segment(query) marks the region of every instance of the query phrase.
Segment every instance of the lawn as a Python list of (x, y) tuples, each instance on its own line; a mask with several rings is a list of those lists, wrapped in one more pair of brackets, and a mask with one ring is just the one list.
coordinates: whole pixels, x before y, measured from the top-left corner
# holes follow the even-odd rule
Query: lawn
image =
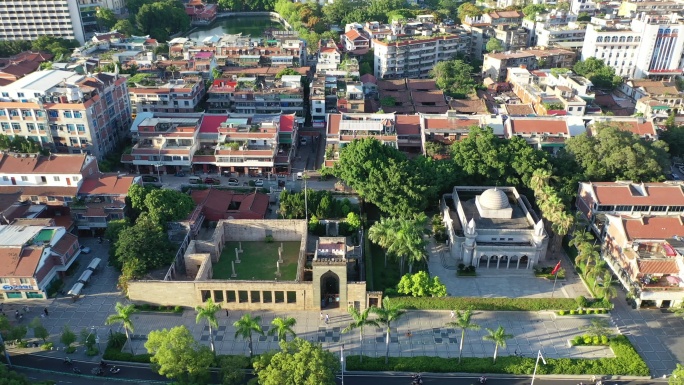
[[(264, 241), (256, 242), (242, 242), (242, 247), (243, 251), (240, 255), (241, 263), (234, 265), (238, 280), (272, 280), (276, 278), (276, 263), (278, 260), (278, 248), (281, 242), (275, 241), (271, 243), (267, 243)], [(300, 242), (283, 242), (283, 262), (280, 267), (281, 276), (278, 280), (291, 281), (295, 280), (297, 272)], [(239, 242), (232, 242), (227, 242), (219, 260), (213, 267), (213, 279), (231, 279), (232, 270), (231, 261), (235, 261), (235, 249), (239, 247)]]

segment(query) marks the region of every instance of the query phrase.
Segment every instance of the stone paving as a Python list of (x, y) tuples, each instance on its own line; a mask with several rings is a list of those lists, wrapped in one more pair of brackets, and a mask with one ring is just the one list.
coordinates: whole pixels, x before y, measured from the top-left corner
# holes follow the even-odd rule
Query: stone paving
[[(113, 312), (116, 301), (126, 301), (116, 290), (117, 273), (106, 263), (108, 245), (87, 239), (81, 242), (94, 250), (91, 254), (83, 256), (79, 271), (85, 268), (93, 257), (103, 258), (103, 265), (84, 290), (84, 297), (75, 302), (61, 296), (54, 300), (26, 302), (30, 307), (24, 323), (41, 313), (44, 306), (49, 308), (49, 316), (41, 320), (51, 333), (56, 346), (63, 326), (67, 325), (76, 332), (94, 327), (103, 349), (110, 331), (121, 331), (120, 325), (104, 326), (104, 319)], [(516, 337), (508, 341), (507, 348), (500, 350), (500, 355), (512, 355), (516, 350), (532, 358), (540, 348), (547, 357), (574, 357), (595, 358), (612, 356), (611, 350), (604, 347), (567, 347), (567, 340), (582, 333), (581, 327), (589, 323), (589, 317), (557, 317), (549, 312), (489, 312), (477, 311), (474, 320), (483, 327), (495, 328), (500, 325)], [(684, 327), (684, 320), (671, 314), (655, 310), (634, 310), (627, 306), (622, 293), (615, 301), (617, 307), (610, 317), (613, 324), (629, 337), (651, 368), (653, 375), (658, 376), (671, 372), (677, 362), (684, 362), (684, 337), (680, 332)], [(393, 327), (390, 354), (394, 356), (415, 356), (420, 355), (450, 357), (457, 357), (460, 331), (444, 326), (449, 320), (449, 311), (410, 311)], [(340, 331), (350, 323), (350, 318), (343, 310), (330, 311), (330, 323), (326, 325), (316, 312), (292, 312), (286, 313), (252, 312), (262, 317), (262, 326), (266, 329), (274, 317), (294, 317), (298, 321), (294, 329), (299, 337), (322, 343), (324, 347), (338, 351), (343, 343), (348, 354), (362, 353), (371, 356), (383, 356), (385, 351), (383, 330), (366, 327), (363, 344), (360, 344), (358, 330), (344, 335)], [(543, 279), (532, 279), (526, 273), (494, 271), (486, 272), (480, 269), (481, 276), (474, 278), (455, 278), (449, 287), (450, 293), (459, 295), (496, 296), (511, 292), (513, 285), (528, 286), (537, 281), (547, 284)], [(197, 340), (208, 345), (208, 329), (204, 323), (196, 324), (194, 311), (188, 309), (182, 314), (171, 314), (140, 312), (133, 316), (135, 331), (132, 344), (136, 353), (144, 353), (145, 338), (150, 331), (184, 324), (189, 328)], [(233, 324), (244, 312), (231, 311), (227, 318), (224, 312), (219, 314), (219, 328), (215, 331), (217, 351), (222, 354), (247, 354), (247, 342), (240, 339), (235, 340)], [(490, 357), (495, 347), (490, 342), (481, 340), (486, 331), (468, 331), (464, 347), (464, 356)], [(557, 287), (556, 295), (571, 298), (587, 292), (567, 266), (568, 280)], [(254, 335), (254, 352), (259, 353), (278, 347), (273, 337), (261, 337)], [(97, 361), (100, 357), (87, 357), (80, 347), (73, 358)], [(23, 303), (4, 306), (7, 313), (21, 307)], [(454, 277), (456, 272), (441, 265), (444, 273)], [(61, 349), (46, 354), (62, 355)], [(71, 280), (81, 275), (78, 270)], [(65, 289), (69, 290), (71, 282), (67, 282)], [(518, 289), (522, 295), (526, 289)]]

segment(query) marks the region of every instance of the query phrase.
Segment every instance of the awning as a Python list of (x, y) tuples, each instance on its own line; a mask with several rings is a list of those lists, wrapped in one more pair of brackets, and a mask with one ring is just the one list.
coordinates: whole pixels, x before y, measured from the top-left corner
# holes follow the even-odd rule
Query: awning
[(78, 280), (79, 282), (84, 284), (88, 282), (90, 278), (93, 273), (93, 271), (89, 269), (86, 269), (82, 274)]
[(76, 296), (80, 295), (80, 293), (84, 286), (82, 283), (76, 283), (68, 293), (69, 296)]
[(96, 270), (99, 265), (101, 261), (101, 259), (99, 258), (94, 258), (88, 266), (87, 269), (92, 270), (92, 271)]
[(671, 107), (666, 105), (662, 106), (658, 105), (660, 106), (652, 106), (651, 108), (654, 110), (666, 110), (670, 108)]

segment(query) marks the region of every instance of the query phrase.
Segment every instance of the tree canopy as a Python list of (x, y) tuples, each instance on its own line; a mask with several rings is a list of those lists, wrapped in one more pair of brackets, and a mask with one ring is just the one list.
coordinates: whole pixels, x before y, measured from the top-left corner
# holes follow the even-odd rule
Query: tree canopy
[(50, 152), (47, 150), (42, 148), (40, 144), (32, 139), (21, 136), (17, 136), (11, 137), (0, 133), (0, 149), (4, 150), (8, 150), (13, 152), (24, 153), (40, 153), (46, 155)]
[(182, 32), (186, 30), (190, 27), (190, 18), (186, 13), (183, 4), (178, 0), (162, 0), (154, 2), (143, 4), (135, 14), (135, 19), (137, 27), (142, 34), (150, 36), (160, 41), (167, 41), (170, 35), (178, 32)]
[(522, 9), (523, 14), (525, 15), (525, 19), (531, 20), (535, 20), (536, 16), (541, 13), (543, 13), (547, 11), (547, 7), (543, 4), (529, 4)]
[(35, 51), (46, 51), (55, 56), (55, 60), (68, 57), (72, 54), (73, 49), (78, 47), (81, 45), (75, 40), (69, 40), (59, 37), (43, 35), (32, 42), (31, 49)]
[(504, 46), (502, 42), (498, 39), (494, 38), (490, 38), (487, 42), (485, 47), (487, 52), (501, 52), (504, 50)]
[(289, 342), (281, 341), (280, 345), (281, 351), (271, 354), (261, 355), (254, 363), (254, 368), (261, 385), (299, 384), (304, 385), (335, 385), (335, 375), (340, 369), (339, 361), (331, 352), (322, 348), (322, 346), (296, 337), (294, 340)]
[(566, 143), (566, 149), (583, 170), (586, 178), (593, 181), (631, 180), (637, 182), (659, 181), (663, 179), (663, 172), (669, 165), (669, 157), (667, 144), (661, 140), (654, 141), (642, 139), (637, 135), (626, 130), (620, 129), (620, 123), (601, 123), (595, 125), (596, 135), (589, 136), (584, 134), (568, 139)]
[(129, 279), (142, 277), (149, 271), (163, 266), (171, 262), (173, 255), (173, 248), (161, 226), (154, 221), (149, 214), (144, 213), (137, 220), (135, 225), (121, 229), (116, 244), (114, 265), (122, 269), (122, 276)]
[(195, 341), (190, 331), (184, 325), (166, 329), (150, 332), (144, 346), (151, 355), (151, 361), (155, 366), (159, 374), (185, 383), (206, 379), (209, 373), (209, 368), (214, 360), (214, 355), (208, 347), (201, 345)]
[(673, 157), (682, 157), (684, 154), (684, 126), (672, 126), (662, 131), (659, 135), (659, 139), (668, 144), (669, 152)]
[(474, 3), (466, 2), (457, 7), (457, 11), (459, 19), (463, 20), (467, 17), (477, 17), (482, 15), (483, 13), (482, 9), (473, 4)]
[(604, 60), (591, 57), (583, 61), (579, 61), (574, 65), (573, 70), (576, 73), (589, 79), (595, 87), (610, 90), (614, 89), (622, 83), (622, 78), (616, 75), (615, 71), (612, 67), (605, 65)]
[(457, 60), (442, 61), (437, 63), (431, 71), (431, 76), (434, 77), (437, 87), (449, 95), (456, 98), (465, 98), (474, 92), (476, 84), (473, 78), (473, 67), (462, 60), (456, 59)]
[(186, 219), (193, 210), (196, 205), (190, 196), (182, 192), (170, 189), (154, 189), (145, 196), (144, 202), (146, 210), (149, 214), (152, 220), (161, 225), (171, 221), (176, 221)]
[(117, 19), (114, 13), (111, 9), (104, 7), (99, 7), (96, 13), (96, 18), (100, 26), (108, 31), (112, 29), (113, 26), (117, 23)]

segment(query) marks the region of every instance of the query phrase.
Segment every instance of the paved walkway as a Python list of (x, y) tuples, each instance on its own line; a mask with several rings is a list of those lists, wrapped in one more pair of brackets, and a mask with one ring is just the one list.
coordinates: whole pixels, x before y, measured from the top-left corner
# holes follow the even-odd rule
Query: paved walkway
[[(96, 330), (103, 349), (110, 331), (120, 331), (120, 325), (104, 326), (104, 319), (113, 312), (116, 301), (126, 301), (115, 289), (117, 273), (106, 264), (107, 244), (98, 244), (93, 239), (81, 242), (94, 250), (81, 261), (79, 270), (84, 269), (93, 257), (103, 258), (103, 265), (84, 291), (85, 297), (75, 302), (63, 297), (51, 300), (27, 302), (31, 309), (24, 318), (26, 323), (35, 316), (39, 316), (44, 306), (48, 307), (50, 316), (41, 320), (52, 334), (51, 340), (61, 349), (46, 354), (62, 356), (59, 334), (65, 324), (78, 333), (81, 329)], [(515, 336), (499, 354), (510, 355), (516, 350), (532, 357), (541, 348), (546, 357), (583, 357), (588, 358), (609, 357), (613, 355), (609, 349), (600, 347), (567, 347), (567, 340), (582, 333), (581, 328), (589, 323), (589, 318), (571, 317), (556, 317), (550, 312), (476, 312), (475, 321), (484, 327), (496, 328), (500, 325)], [(649, 365), (654, 375), (659, 376), (670, 372), (677, 362), (684, 362), (684, 337), (679, 333), (684, 327), (683, 319), (654, 310), (633, 310), (627, 305), (621, 292), (611, 319), (620, 330), (630, 338)], [(456, 357), (461, 331), (444, 326), (449, 320), (449, 311), (410, 311), (393, 327), (390, 354), (394, 356), (431, 356)], [(294, 330), (300, 337), (322, 343), (325, 348), (339, 350), (342, 343), (351, 354), (362, 353), (371, 356), (384, 356), (385, 346), (382, 329), (366, 328), (363, 346), (359, 342), (358, 330), (344, 335), (340, 331), (350, 323), (350, 318), (344, 311), (330, 312), (330, 323), (326, 325), (316, 312), (292, 312), (288, 313), (256, 312), (252, 314), (262, 316), (262, 325), (266, 331), (273, 317), (295, 316), (298, 323)], [(481, 276), (474, 278), (456, 278), (455, 271), (444, 268), (441, 264), (444, 274), (455, 278), (447, 282), (450, 293), (460, 295), (499, 296), (514, 286), (549, 285), (545, 280), (530, 277), (526, 272), (520, 275), (499, 271), (486, 272), (480, 269)], [(185, 324), (198, 340), (208, 345), (208, 328), (203, 324), (195, 324), (195, 312), (187, 309), (183, 314), (137, 313), (133, 318), (136, 331), (133, 346), (137, 353), (144, 353), (145, 337), (150, 331)], [(220, 354), (248, 354), (246, 341), (234, 338), (233, 324), (244, 312), (230, 312), (229, 318), (223, 313), (219, 314), (219, 328), (216, 332), (216, 346)], [(467, 332), (464, 350), (464, 356), (490, 357), (493, 353), (493, 344), (482, 340), (484, 330)], [(557, 288), (556, 295), (572, 298), (586, 291), (567, 266), (568, 280)], [(277, 347), (277, 342), (271, 337), (255, 337), (255, 352), (260, 353)], [(83, 348), (79, 348), (73, 358), (96, 361), (100, 357), (86, 357)], [(13, 307), (20, 308), (23, 304), (5, 305), (6, 314)], [(439, 268), (433, 264), (440, 259), (432, 258), (430, 268)], [(72, 278), (80, 276), (80, 270)], [(526, 289), (517, 289), (523, 294)]]

